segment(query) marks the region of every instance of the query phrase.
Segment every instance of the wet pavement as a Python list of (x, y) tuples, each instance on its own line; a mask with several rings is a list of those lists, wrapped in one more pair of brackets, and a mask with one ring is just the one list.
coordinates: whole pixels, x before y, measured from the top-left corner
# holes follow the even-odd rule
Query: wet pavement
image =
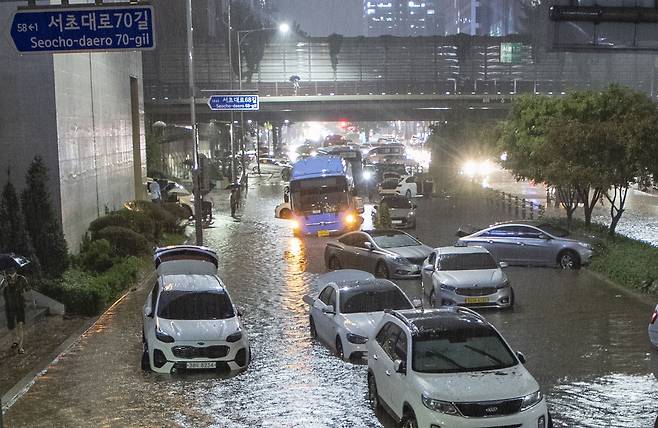
[[(313, 282), (325, 270), (322, 255), (327, 238), (294, 239), (286, 221), (273, 219), (274, 207), (282, 200), (282, 186), (277, 180), (250, 180), (248, 199), (239, 222), (219, 213), (212, 228), (206, 230), (206, 244), (217, 250), (220, 257), (219, 271), (236, 304), (242, 309), (255, 358), (247, 371), (231, 377), (202, 373), (191, 375), (163, 376), (142, 373), (139, 368), (141, 348), (141, 308), (147, 291), (146, 286), (130, 294), (116, 306), (36, 383), (7, 413), (6, 426), (98, 426), (337, 427), (393, 426), (391, 418), (373, 415), (366, 400), (366, 367), (340, 361), (324, 346), (309, 339), (308, 314), (302, 295), (318, 291)], [(516, 309), (504, 312), (487, 311), (483, 314), (498, 327), (514, 349), (526, 353), (528, 370), (536, 377), (548, 399), (556, 426), (599, 427), (650, 427), (658, 412), (658, 352), (650, 347), (645, 329), (654, 303), (614, 287), (587, 272), (568, 272), (547, 268), (509, 268), (507, 272), (516, 294)], [(453, 244), (456, 227), (466, 224), (486, 224), (509, 217), (468, 194), (456, 197), (419, 200), (418, 229), (411, 232), (432, 247)], [(420, 296), (419, 281), (400, 281), (400, 285), (412, 297)], [(225, 213), (225, 195), (215, 195), (217, 206)]]

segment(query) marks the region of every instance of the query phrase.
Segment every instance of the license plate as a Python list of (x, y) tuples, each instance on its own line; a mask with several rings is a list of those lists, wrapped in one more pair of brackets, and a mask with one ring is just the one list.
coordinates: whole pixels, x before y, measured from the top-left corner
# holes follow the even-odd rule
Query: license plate
[(402, 224), (402, 220), (392, 220), (392, 224)]
[(187, 362), (186, 364), (186, 368), (191, 369), (212, 369), (216, 368), (216, 362)]
[(320, 237), (325, 237), (330, 236), (330, 232), (327, 230), (321, 230), (317, 232), (317, 236)]
[(483, 303), (487, 303), (489, 302), (489, 298), (487, 297), (468, 297), (466, 298), (465, 299), (465, 303), (470, 304)]

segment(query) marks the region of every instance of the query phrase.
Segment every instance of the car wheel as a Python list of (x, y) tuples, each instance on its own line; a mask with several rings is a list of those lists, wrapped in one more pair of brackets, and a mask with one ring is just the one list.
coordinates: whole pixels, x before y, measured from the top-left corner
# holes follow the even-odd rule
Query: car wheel
[(151, 370), (148, 348), (146, 344), (144, 344), (143, 351), (141, 359), (141, 369), (146, 372), (150, 372)]
[(409, 188), (406, 192), (406, 194), (405, 194), (407, 198), (411, 198), (412, 197), (412, 193), (410, 189)]
[(547, 428), (553, 428), (553, 422), (552, 417), (550, 412), (548, 412), (548, 415)]
[(339, 336), (337, 336), (335, 345), (336, 347), (336, 354), (340, 359), (344, 359), (344, 352), (342, 342)]
[(340, 262), (336, 256), (332, 256), (329, 260), (328, 264), (327, 268), (331, 271), (337, 270), (341, 269), (341, 265)]
[(390, 275), (389, 272), (388, 268), (384, 262), (380, 261), (376, 266), (375, 271), (375, 276), (379, 278), (381, 278), (388, 279)]
[(310, 336), (312, 339), (316, 339), (317, 337), (317, 331), (315, 326), (314, 321), (312, 317), (309, 317), (309, 324)]
[(580, 268), (580, 261), (578, 255), (574, 251), (570, 250), (565, 250), (558, 255), (558, 262), (559, 266), (563, 269), (575, 270)]
[(416, 419), (415, 415), (412, 411), (408, 410), (405, 414), (402, 419), (401, 423), (401, 427), (404, 428), (418, 428), (417, 420)]
[(430, 306), (434, 308), (438, 307), (437, 305), (437, 301), (435, 292), (433, 289), (430, 293), (429, 299), (430, 303)]
[(374, 376), (372, 373), (368, 373), (368, 400), (371, 408), (374, 412), (378, 412), (381, 408), (381, 404), (377, 389), (376, 381)]

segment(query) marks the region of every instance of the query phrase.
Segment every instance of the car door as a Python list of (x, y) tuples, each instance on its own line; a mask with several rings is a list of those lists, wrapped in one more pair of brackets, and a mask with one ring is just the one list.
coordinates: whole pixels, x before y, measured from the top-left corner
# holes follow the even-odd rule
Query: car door
[(392, 328), (396, 327), (393, 322), (387, 322), (375, 336), (375, 342), (376, 342), (372, 356), (374, 363), (371, 368), (377, 384), (377, 389), (381, 399), (385, 401), (388, 405), (390, 401), (390, 396), (387, 396), (390, 380), (389, 382), (390, 376), (386, 375), (385, 363), (387, 358), (385, 348), (390, 340), (389, 337), (389, 333)]
[(498, 261), (516, 262), (517, 253), (516, 230), (514, 226), (498, 226), (490, 229), (479, 234), (476, 239), (469, 241), (469, 245), (475, 245), (482, 246), (488, 250)]
[(156, 280), (155, 284), (151, 292), (147, 298), (148, 303), (144, 305), (150, 307), (150, 316), (147, 316), (146, 309), (143, 318), (143, 324), (144, 334), (145, 340), (148, 335), (147, 332), (154, 331), (155, 327), (155, 315), (156, 313), (158, 296), (160, 291), (159, 280)]
[(398, 417), (403, 416), (403, 406), (406, 384), (406, 373), (399, 373), (395, 371), (395, 361), (399, 360), (403, 363), (405, 368), (407, 368), (407, 355), (409, 355), (409, 348), (410, 341), (405, 331), (396, 326), (400, 330), (392, 350), (393, 356), (392, 355), (393, 365), (389, 377), (389, 387), (390, 399), (388, 402), (390, 407), (391, 407)]
[(366, 234), (362, 233), (353, 234), (352, 248), (354, 249), (352, 253), (352, 262), (354, 263), (353, 268), (368, 271), (370, 271), (369, 268), (370, 263), (369, 262), (371, 250), (366, 247), (366, 242), (370, 242), (369, 238)]
[(541, 230), (528, 226), (518, 226), (516, 239), (517, 247), (517, 253), (516, 258), (519, 264), (538, 265), (545, 265), (551, 258), (551, 249), (549, 241), (542, 232)]
[[(404, 334), (399, 326), (395, 323), (391, 323), (384, 340), (381, 345), (382, 351), (381, 355), (378, 355), (379, 359), (379, 364), (383, 373), (382, 379), (384, 391), (382, 391), (378, 385), (378, 390), (382, 399), (392, 408), (396, 407), (393, 393), (394, 389), (393, 383), (396, 381), (394, 362), (396, 358), (395, 346), (399, 335)], [(380, 381), (377, 379), (379, 385)]]
[[(434, 250), (425, 261), (422, 267), (421, 274), (421, 281), (423, 288), (423, 292), (425, 296), (429, 296), (433, 286), (433, 276), (435, 268), (436, 258), (437, 254)], [(433, 268), (429, 270), (424, 269), (429, 265)]]
[(357, 250), (354, 246), (354, 242), (356, 237), (356, 233), (350, 233), (345, 235), (337, 240), (342, 244), (342, 249), (337, 252), (337, 256), (339, 260), (341, 268), (345, 269), (352, 268), (357, 268), (355, 260), (355, 253)]
[(332, 327), (334, 315), (328, 314), (323, 311), (327, 306), (331, 305), (333, 295), (333, 300), (335, 303), (335, 291), (333, 285), (327, 285), (320, 294), (311, 308), (311, 312), (315, 325), (318, 338), (328, 343), (333, 343), (333, 341), (329, 339)]

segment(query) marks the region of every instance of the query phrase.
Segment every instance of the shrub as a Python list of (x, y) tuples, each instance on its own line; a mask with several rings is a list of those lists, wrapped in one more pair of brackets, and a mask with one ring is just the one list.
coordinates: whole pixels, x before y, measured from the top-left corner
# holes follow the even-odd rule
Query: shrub
[(100, 239), (86, 243), (82, 251), (78, 257), (79, 265), (86, 270), (99, 273), (108, 270), (113, 264), (112, 249), (109, 241), (105, 239)]
[(392, 227), (391, 219), (389, 209), (386, 203), (380, 203), (379, 207), (378, 207), (374, 224), (375, 229), (387, 229)]
[(125, 205), (127, 209), (132, 211), (143, 212), (155, 222), (156, 231), (159, 238), (162, 232), (179, 232), (184, 228), (179, 224), (181, 220), (161, 206), (148, 201), (138, 200), (137, 200), (126, 203)]
[(163, 209), (172, 215), (178, 220), (183, 220), (188, 218), (188, 210), (180, 205), (172, 202), (168, 202), (163, 204)]
[(89, 230), (92, 234), (92, 238), (95, 239), (95, 234), (99, 231), (107, 227), (114, 226), (127, 228), (142, 235), (149, 240), (156, 240), (160, 238), (159, 232), (156, 227), (155, 221), (144, 212), (123, 209), (99, 218), (90, 223)]
[(109, 226), (100, 230), (94, 234), (94, 240), (104, 239), (109, 242), (115, 256), (135, 256), (148, 254), (150, 250), (149, 244), (145, 237), (128, 228), (117, 226)]

